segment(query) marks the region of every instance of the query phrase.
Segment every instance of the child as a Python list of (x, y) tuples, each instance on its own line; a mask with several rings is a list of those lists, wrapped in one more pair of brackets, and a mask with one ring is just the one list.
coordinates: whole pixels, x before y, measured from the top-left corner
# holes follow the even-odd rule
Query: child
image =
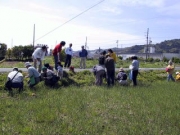
[(180, 82), (180, 73), (178, 72), (176, 72), (176, 82)]
[(174, 71), (175, 66), (174, 65), (170, 59), (169, 64), (166, 68), (167, 76), (167, 81), (171, 81), (169, 80), (175, 81), (175, 80), (172, 75)]

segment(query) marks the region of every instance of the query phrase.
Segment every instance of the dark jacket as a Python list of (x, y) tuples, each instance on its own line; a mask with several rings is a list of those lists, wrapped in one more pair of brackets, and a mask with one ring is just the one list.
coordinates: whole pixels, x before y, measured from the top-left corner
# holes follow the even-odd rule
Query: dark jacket
[(86, 49), (82, 49), (79, 53), (79, 57), (87, 57), (88, 53)]
[(114, 59), (110, 57), (107, 57), (105, 60), (105, 66), (108, 72), (108, 70), (115, 70), (115, 66)]

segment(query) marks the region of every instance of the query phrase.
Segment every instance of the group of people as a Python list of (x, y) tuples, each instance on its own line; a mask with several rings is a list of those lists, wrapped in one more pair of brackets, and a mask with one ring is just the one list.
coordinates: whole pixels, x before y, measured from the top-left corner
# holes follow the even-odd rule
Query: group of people
[[(103, 51), (100, 55), (99, 59), (99, 63), (93, 67), (93, 72), (94, 74), (96, 79), (95, 82), (96, 85), (102, 85), (103, 79), (104, 78), (106, 78), (108, 87), (109, 86), (114, 85), (114, 81), (116, 80), (122, 85), (126, 85), (128, 84), (127, 79), (128, 78), (126, 73), (122, 67), (119, 70), (118, 74), (116, 76), (115, 74), (115, 70), (116, 60), (117, 58), (115, 53), (110, 49), (108, 49), (108, 53), (106, 55), (106, 51)], [(139, 67), (139, 62), (137, 56), (133, 56), (132, 59), (132, 63), (130, 67), (131, 70), (130, 75), (133, 82), (133, 86), (136, 86), (137, 84), (137, 78)]]
[[(56, 45), (52, 52), (54, 60), (55, 65), (54, 67), (48, 64), (50, 63), (44, 63), (46, 64), (42, 65), (42, 61), (44, 58), (46, 54), (47, 50), (47, 46), (45, 46), (45, 45), (35, 49), (32, 55), (33, 62), (33, 66), (30, 62), (25, 62), (25, 66), (27, 69), (28, 74), (25, 78), (29, 78), (28, 85), (31, 89), (33, 87), (41, 81), (44, 81), (45, 85), (52, 86), (53, 86), (57, 83), (59, 79), (62, 79), (63, 75), (63, 68), (67, 67), (73, 71), (74, 71), (74, 67), (71, 67), (71, 60), (73, 55), (72, 44), (71, 42), (69, 45), (65, 50), (66, 57), (64, 65), (61, 64), (61, 60), (60, 55), (62, 48), (66, 43), (65, 41), (61, 41), (58, 45)], [(108, 53), (105, 52), (107, 51), (103, 51), (100, 55), (99, 59), (99, 63), (93, 67), (93, 71), (96, 79), (95, 84), (98, 85), (102, 85), (103, 80), (104, 76), (107, 80), (107, 85), (109, 86), (114, 85), (114, 80), (118, 80), (120, 84), (125, 85), (127, 84), (127, 75), (122, 68), (119, 69), (119, 73), (115, 76), (115, 67), (117, 60), (116, 54), (110, 49), (108, 49)], [(8, 90), (12, 93), (12, 88), (19, 88), (19, 92), (23, 90), (24, 83), (23, 82), (23, 78), (24, 80), (23, 74), (20, 72), (16, 66), (11, 73), (8, 74), (8, 81), (11, 82), (11, 87), (7, 86)], [(132, 57), (131, 74), (133, 82), (133, 85), (135, 86), (137, 85), (137, 81), (136, 81), (138, 73), (139, 63), (136, 56)], [(82, 48), (80, 52), (79, 51), (80, 63), (80, 68), (86, 69), (86, 60), (88, 53), (86, 49), (82, 45), (81, 49)], [(54, 73), (54, 69), (55, 67), (55, 71)]]

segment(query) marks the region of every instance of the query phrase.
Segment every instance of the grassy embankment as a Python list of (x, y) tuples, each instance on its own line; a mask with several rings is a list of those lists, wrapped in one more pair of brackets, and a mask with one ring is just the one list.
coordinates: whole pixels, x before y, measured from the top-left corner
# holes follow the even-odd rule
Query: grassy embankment
[[(94, 79), (93, 75), (88, 71), (84, 71), (75, 74), (69, 73), (69, 77), (62, 80), (57, 87), (53, 89), (48, 87), (45, 87), (42, 82), (35, 87), (35, 89), (31, 90), (26, 86), (26, 79), (25, 82), (25, 90), (20, 94), (16, 94), (16, 90), (14, 91), (16, 96), (12, 97), (7, 96), (7, 92), (3, 90), (1, 85), (0, 95), (1, 99), (0, 106), (0, 113), (1, 127), (0, 132), (3, 134), (37, 135), (41, 134), (46, 135), (65, 135), (63, 134), (80, 135), (88, 134), (91, 135), (124, 135), (128, 134), (133, 135), (149, 134), (178, 135), (180, 132), (180, 98), (179, 83), (173, 82), (166, 82), (166, 74), (162, 71), (155, 71), (141, 72), (138, 78), (138, 86), (134, 87), (130, 86), (124, 87), (116, 85), (115, 87), (108, 88), (104, 85), (100, 87), (93, 86)], [(3, 84), (5, 82), (6, 74), (1, 74), (0, 80)]]

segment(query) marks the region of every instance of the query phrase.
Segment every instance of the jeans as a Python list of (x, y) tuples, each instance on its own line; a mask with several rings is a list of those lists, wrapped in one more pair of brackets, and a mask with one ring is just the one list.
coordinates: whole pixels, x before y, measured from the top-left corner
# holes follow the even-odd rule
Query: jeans
[(132, 78), (134, 87), (135, 86), (137, 85), (137, 80), (138, 70), (133, 70), (132, 73)]
[(175, 81), (175, 80), (172, 75), (173, 74), (168, 74), (167, 79), (167, 81), (171, 81), (169, 80)]
[(57, 68), (58, 64), (57, 66), (58, 60), (58, 56), (56, 55), (54, 55), (54, 58), (55, 68), (57, 71)]
[(66, 57), (66, 59), (64, 67), (67, 67), (65, 66), (70, 67), (71, 63), (71, 58), (72, 56), (67, 54)]
[(111, 83), (113, 86), (114, 84), (115, 74), (115, 70), (108, 70), (107, 73), (107, 83), (109, 87)]

